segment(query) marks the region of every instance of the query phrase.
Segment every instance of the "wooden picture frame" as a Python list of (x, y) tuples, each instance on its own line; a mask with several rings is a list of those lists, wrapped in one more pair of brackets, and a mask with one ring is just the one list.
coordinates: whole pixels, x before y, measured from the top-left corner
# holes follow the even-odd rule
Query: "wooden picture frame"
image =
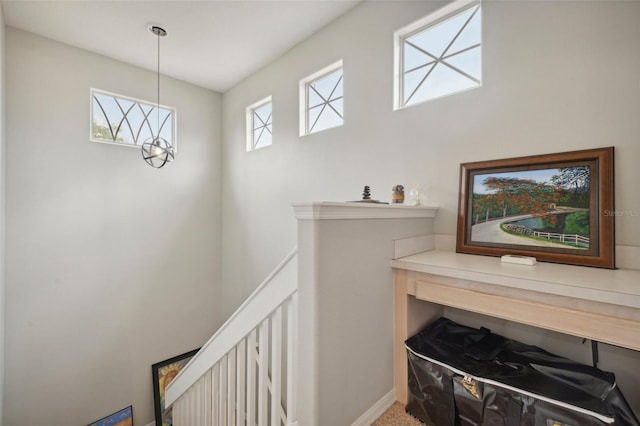
[(534, 257), (538, 260), (552, 262), (615, 269), (614, 198), (614, 147), (602, 148), (525, 157), (466, 163), (460, 165), (460, 186), (457, 225), (456, 252), (463, 253), (497, 256), (508, 254)]
[(200, 349), (196, 349), (191, 351), (154, 364), (152, 366), (152, 372), (154, 399), (155, 426), (172, 426), (173, 424), (171, 407), (167, 409), (165, 406), (165, 391), (167, 386), (186, 365)]
[(132, 405), (125, 408), (114, 413), (88, 425), (89, 426), (133, 426), (133, 422)]

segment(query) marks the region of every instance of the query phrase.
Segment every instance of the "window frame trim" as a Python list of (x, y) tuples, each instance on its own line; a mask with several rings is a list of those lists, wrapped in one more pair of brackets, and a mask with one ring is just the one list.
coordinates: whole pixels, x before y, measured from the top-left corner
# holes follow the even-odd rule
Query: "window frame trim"
[[(261, 149), (266, 148), (273, 145), (273, 102), (272, 95), (270, 95), (257, 101), (246, 107), (245, 113), (246, 121), (245, 119), (246, 127), (246, 152), (252, 152)], [(272, 103), (271, 124), (272, 129), (271, 131), (272, 139), (272, 143), (268, 145), (256, 148), (253, 147), (253, 134), (254, 114), (254, 110), (268, 103)]]
[(142, 143), (138, 144), (120, 143), (112, 141), (93, 139), (93, 132), (94, 102), (94, 93), (96, 93), (130, 101), (136, 103), (140, 103), (151, 106), (155, 108), (159, 107), (167, 110), (171, 110), (173, 128), (172, 129), (172, 141), (170, 141), (175, 154), (178, 150), (177, 145), (177, 108), (166, 105), (160, 104), (129, 96), (118, 94), (104, 90), (90, 87), (89, 96), (90, 94), (89, 123), (89, 141), (92, 142), (141, 149)]
[[(442, 98), (458, 93), (482, 87), (482, 79), (478, 86), (457, 91), (426, 100), (415, 102), (408, 105), (404, 103), (403, 95), (404, 91), (404, 70), (403, 66), (404, 60), (404, 40), (437, 25), (475, 6), (480, 6), (482, 9), (482, 0), (456, 0), (416, 20), (395, 31), (393, 35), (394, 54), (393, 67), (394, 84), (393, 97), (393, 111), (401, 110), (410, 107)], [(482, 40), (482, 19), (480, 22), (481, 40)], [(481, 63), (481, 73), (483, 74)], [(482, 41), (480, 46), (482, 48)]]
[[(299, 85), (299, 136), (302, 137), (334, 128), (339, 127), (344, 125), (344, 100), (345, 96), (344, 91), (346, 87), (344, 80), (344, 71), (343, 58), (327, 66), (300, 80)], [(309, 106), (308, 85), (313, 82), (322, 78), (340, 69), (342, 69), (343, 101), (343, 109), (342, 124), (319, 130), (313, 132), (309, 132)]]

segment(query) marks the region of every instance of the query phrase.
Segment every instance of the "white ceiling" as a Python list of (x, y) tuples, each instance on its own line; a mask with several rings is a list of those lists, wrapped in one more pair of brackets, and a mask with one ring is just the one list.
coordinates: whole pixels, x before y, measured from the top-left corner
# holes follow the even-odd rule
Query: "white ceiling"
[(167, 29), (168, 36), (160, 39), (161, 73), (220, 92), (225, 91), (356, 5), (361, 0), (202, 0), (198, 1), (178, 0), (46, 0), (42, 1), (24, 0), (1, 0), (6, 24), (144, 68), (157, 71), (157, 37), (147, 29), (151, 23)]

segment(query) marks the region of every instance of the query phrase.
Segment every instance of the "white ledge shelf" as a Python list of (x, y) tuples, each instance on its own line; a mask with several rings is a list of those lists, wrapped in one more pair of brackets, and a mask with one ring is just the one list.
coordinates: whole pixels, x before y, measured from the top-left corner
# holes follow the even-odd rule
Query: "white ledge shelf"
[(292, 204), (297, 220), (329, 220), (352, 219), (391, 219), (414, 218), (434, 218), (439, 207), (427, 206), (409, 206), (401, 204), (386, 204), (351, 202), (341, 202), (316, 201), (312, 202), (297, 202)]
[[(625, 269), (613, 270), (549, 263), (538, 263), (532, 266), (501, 263), (500, 258), (456, 253), (448, 251), (432, 250), (392, 260), (391, 265), (394, 269), (394, 380), (398, 400), (406, 404), (408, 397), (407, 389), (408, 377), (404, 341), (418, 330), (415, 325), (445, 315), (445, 309), (450, 307), (597, 341), (640, 351), (640, 270)], [(408, 303), (411, 298), (425, 302), (419, 306)]]
[(640, 270), (623, 269), (613, 270), (540, 262), (533, 266), (500, 263), (500, 258), (456, 253), (445, 251), (433, 250), (397, 259), (392, 261), (393, 268), (448, 277), (549, 294), (640, 309)]

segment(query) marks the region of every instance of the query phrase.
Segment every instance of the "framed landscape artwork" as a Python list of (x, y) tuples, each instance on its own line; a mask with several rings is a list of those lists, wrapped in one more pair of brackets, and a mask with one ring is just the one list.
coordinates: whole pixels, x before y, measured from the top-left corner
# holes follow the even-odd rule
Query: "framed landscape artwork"
[(461, 164), (460, 192), (456, 252), (496, 256), (507, 254), (531, 256), (544, 261), (615, 269), (614, 217), (614, 186), (613, 147)]
[(133, 426), (132, 405), (101, 419), (87, 426)]
[(154, 397), (154, 406), (156, 426), (173, 426), (172, 408), (165, 407), (165, 391), (167, 386), (187, 364), (200, 349), (196, 349), (191, 351), (152, 365), (152, 373)]

